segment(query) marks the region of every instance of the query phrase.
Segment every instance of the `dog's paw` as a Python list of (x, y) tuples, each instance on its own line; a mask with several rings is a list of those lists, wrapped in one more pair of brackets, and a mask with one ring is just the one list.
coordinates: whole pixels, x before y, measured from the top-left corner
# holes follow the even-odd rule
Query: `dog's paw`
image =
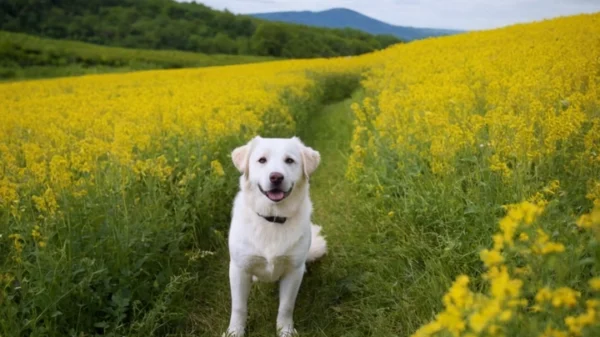
[(244, 328), (231, 328), (231, 327), (224, 333), (223, 333), (222, 337), (243, 337), (244, 335)]
[(278, 337), (297, 337), (299, 336), (296, 330), (295, 329), (290, 327), (291, 328), (287, 328), (279, 329), (278, 332)]

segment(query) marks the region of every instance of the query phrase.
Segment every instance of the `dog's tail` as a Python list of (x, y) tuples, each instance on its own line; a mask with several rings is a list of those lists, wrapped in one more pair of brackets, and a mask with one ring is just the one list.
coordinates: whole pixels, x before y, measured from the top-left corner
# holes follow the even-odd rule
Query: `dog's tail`
[(307, 258), (307, 262), (312, 262), (320, 258), (327, 253), (327, 244), (325, 238), (320, 234), (322, 227), (314, 224), (311, 224), (311, 243), (308, 254)]

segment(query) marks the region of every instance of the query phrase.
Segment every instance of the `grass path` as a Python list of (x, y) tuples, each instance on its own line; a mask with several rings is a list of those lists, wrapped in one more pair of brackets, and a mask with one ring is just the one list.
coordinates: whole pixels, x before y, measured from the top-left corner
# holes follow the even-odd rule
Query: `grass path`
[[(416, 310), (413, 306), (414, 301), (423, 301), (432, 296), (421, 289), (410, 289), (415, 281), (414, 268), (407, 264), (408, 259), (402, 249), (402, 242), (408, 240), (403, 228), (396, 226), (386, 215), (388, 211), (375, 209), (364, 194), (357, 195), (355, 187), (344, 178), (353, 126), (353, 115), (349, 105), (360, 96), (360, 91), (351, 98), (327, 106), (320, 112), (313, 115), (303, 138), (306, 144), (321, 152), (322, 161), (311, 183), (311, 195), (314, 207), (314, 222), (321, 225), (328, 241), (329, 253), (323, 260), (309, 266), (298, 297), (295, 315), (296, 326), (301, 336), (351, 337), (357, 336), (407, 336), (422, 322), (414, 322)], [(229, 290), (227, 280), (226, 259), (220, 259), (202, 274), (208, 278), (204, 284), (216, 284), (214, 289), (201, 289), (197, 297), (199, 312), (192, 315), (194, 336), (217, 336), (226, 328), (229, 317)], [(276, 284), (254, 284), (249, 303), (248, 337), (274, 336), (278, 301)], [(414, 254), (423, 253), (417, 249)]]

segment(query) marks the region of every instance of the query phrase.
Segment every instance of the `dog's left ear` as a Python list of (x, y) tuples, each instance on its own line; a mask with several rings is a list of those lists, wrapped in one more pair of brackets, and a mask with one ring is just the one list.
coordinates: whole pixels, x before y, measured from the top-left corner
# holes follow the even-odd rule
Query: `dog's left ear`
[(306, 146), (301, 142), (299, 138), (294, 137), (300, 144), (303, 164), (303, 168), (305, 175), (307, 178), (311, 176), (320, 164), (320, 153), (310, 147)]

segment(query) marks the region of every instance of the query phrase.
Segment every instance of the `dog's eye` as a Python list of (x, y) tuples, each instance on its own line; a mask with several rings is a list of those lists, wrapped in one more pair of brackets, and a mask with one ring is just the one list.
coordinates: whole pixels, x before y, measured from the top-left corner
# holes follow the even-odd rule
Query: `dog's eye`
[(287, 158), (286, 160), (285, 158), (285, 163), (289, 164), (293, 164), (295, 161), (291, 158)]
[(261, 157), (258, 161), (258, 162), (263, 164), (267, 162), (265, 161), (267, 161), (265, 157)]

